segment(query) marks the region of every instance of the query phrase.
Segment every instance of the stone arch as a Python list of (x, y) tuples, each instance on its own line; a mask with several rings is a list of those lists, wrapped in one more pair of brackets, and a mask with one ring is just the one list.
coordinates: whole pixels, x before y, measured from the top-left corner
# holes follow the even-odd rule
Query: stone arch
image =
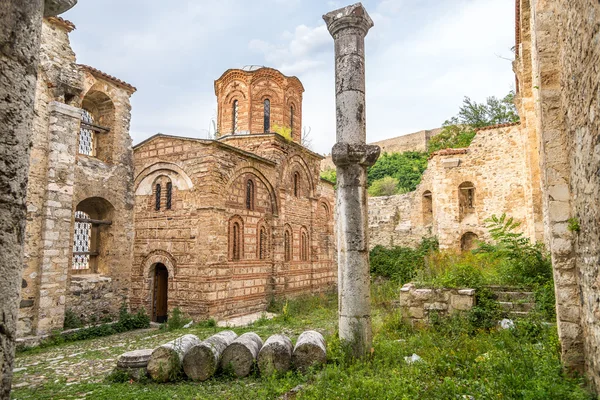
[(477, 241), (479, 240), (479, 236), (476, 233), (469, 231), (462, 234), (460, 241), (460, 245), (461, 251), (468, 251), (472, 250), (476, 248)]
[(142, 262), (143, 279), (152, 279), (152, 274), (156, 265), (159, 264), (163, 264), (167, 268), (169, 276), (169, 280), (171, 280), (175, 277), (176, 267), (176, 262), (174, 257), (169, 253), (163, 250), (154, 250), (147, 255)]
[[(224, 186), (223, 196), (229, 193), (234, 182), (241, 176), (245, 174), (250, 174), (255, 176), (257, 180), (261, 182), (267, 189), (270, 197), (272, 209), (272, 214), (277, 217), (279, 208), (278, 204), (278, 200), (275, 194), (275, 190), (270, 182), (261, 171), (256, 168), (252, 166), (247, 164), (238, 168), (227, 176), (226, 183)], [(255, 189), (256, 191), (256, 184)]]
[[(304, 159), (298, 154), (294, 154), (288, 158), (285, 164), (284, 171), (282, 175), (284, 182), (293, 182), (294, 173), (300, 171), (301, 171), (301, 176), (303, 176), (308, 184), (309, 193), (309, 197), (314, 197), (314, 193), (315, 187), (313, 177), (311, 173), (308, 165)], [(286, 187), (285, 183), (282, 187)]]
[(194, 186), (192, 181), (188, 174), (180, 167), (176, 164), (167, 162), (158, 162), (147, 167), (139, 173), (135, 179), (134, 183), (135, 195), (153, 195), (153, 183), (160, 175), (165, 175), (171, 179), (174, 187), (178, 190), (191, 190)]
[[(98, 84), (94, 84), (83, 97), (81, 107), (84, 111), (82, 114), (82, 124), (78, 141), (78, 153), (95, 157), (105, 162), (111, 162), (113, 157), (114, 147), (114, 132), (116, 108), (112, 99), (106, 91)], [(86, 151), (89, 142), (90, 152)], [(89, 123), (85, 126), (83, 123)]]
[(266, 99), (270, 99), (272, 106), (281, 104), (282, 102), (280, 97), (274, 89), (266, 87), (268, 88), (260, 88), (257, 92), (252, 95), (253, 99), (262, 103)]

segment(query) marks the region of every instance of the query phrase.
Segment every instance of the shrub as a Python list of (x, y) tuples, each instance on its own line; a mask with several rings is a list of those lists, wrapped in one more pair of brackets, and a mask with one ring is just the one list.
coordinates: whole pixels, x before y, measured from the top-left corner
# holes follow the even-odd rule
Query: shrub
[(177, 306), (171, 311), (170, 315), (167, 320), (167, 321), (163, 326), (163, 328), (169, 331), (180, 329), (184, 327), (188, 323), (192, 320), (185, 317), (181, 311)]
[(69, 308), (65, 310), (65, 316), (64, 320), (63, 329), (67, 330), (72, 329), (79, 328), (85, 325), (85, 321), (84, 321), (76, 314)]
[(416, 276), (417, 271), (423, 268), (425, 256), (435, 251), (440, 247), (436, 237), (424, 237), (421, 242), (418, 248), (403, 247), (399, 246), (389, 249), (382, 246), (377, 246), (370, 251), (370, 270), (373, 275), (392, 279), (402, 284), (409, 282)]
[(385, 196), (389, 196), (393, 195), (398, 194), (399, 190), (398, 186), (399, 182), (398, 179), (388, 176), (377, 180), (372, 183), (368, 190), (369, 195), (373, 197)]
[(368, 168), (368, 174), (367, 178), (369, 186), (373, 185), (375, 181), (388, 177), (394, 178), (398, 181), (397, 186), (401, 192), (405, 192), (414, 191), (421, 180), (422, 175), (427, 167), (428, 159), (427, 153), (415, 152), (405, 152), (403, 153), (384, 153), (377, 161), (374, 165)]
[(337, 182), (337, 170), (334, 168), (329, 167), (322, 171), (321, 170), (320, 177), (323, 179), (335, 185)]

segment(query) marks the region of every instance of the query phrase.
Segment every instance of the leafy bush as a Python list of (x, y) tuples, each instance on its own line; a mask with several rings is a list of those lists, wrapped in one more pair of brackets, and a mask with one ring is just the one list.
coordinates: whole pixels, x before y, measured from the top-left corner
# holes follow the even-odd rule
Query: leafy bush
[(429, 140), (428, 147), (428, 152), (431, 154), (439, 150), (450, 148), (465, 148), (469, 146), (476, 134), (475, 130), (469, 126), (455, 125), (447, 125), (442, 128), (442, 132)]
[(486, 255), (476, 254), (469, 252), (462, 252), (445, 251), (441, 252), (430, 252), (426, 258), (422, 269), (418, 271), (417, 280), (418, 284), (439, 287), (462, 288), (478, 288), (487, 284), (496, 283), (497, 279), (496, 268), (498, 261), (493, 258)]
[(65, 310), (65, 316), (64, 320), (63, 329), (67, 330), (72, 329), (79, 328), (85, 325), (85, 321), (84, 321), (76, 314), (69, 308)]
[(399, 190), (405, 192), (414, 191), (421, 180), (422, 175), (427, 166), (428, 158), (427, 153), (415, 152), (406, 152), (402, 153), (384, 153), (377, 161), (374, 165), (368, 168), (368, 174), (367, 179), (369, 187), (376, 181), (387, 177), (391, 177), (398, 180), (397, 186)]
[(176, 306), (171, 312), (165, 324), (161, 327), (169, 331), (180, 329), (184, 327), (188, 323), (192, 320), (185, 317), (180, 309)]
[(320, 177), (323, 179), (335, 185), (337, 182), (337, 170), (334, 168), (329, 167), (322, 171), (321, 170)]
[(377, 180), (372, 183), (368, 190), (369, 195), (373, 197), (384, 196), (389, 196), (393, 195), (398, 194), (399, 190), (398, 186), (399, 182), (398, 179), (388, 176)]
[(370, 251), (370, 270), (373, 275), (390, 278), (402, 284), (409, 282), (416, 276), (417, 271), (423, 268), (425, 255), (437, 250), (439, 246), (437, 239), (432, 236), (427, 238), (423, 238), (419, 247), (415, 249), (407, 247), (398, 246), (388, 249), (382, 246), (377, 246)]
[(485, 253), (501, 261), (498, 265), (498, 270), (502, 284), (515, 285), (542, 285), (553, 280), (551, 258), (545, 253), (543, 243), (533, 243), (520, 232), (514, 232), (521, 224), (512, 218), (508, 218), (504, 213), (500, 218), (495, 215), (486, 220), (490, 234), (495, 243), (491, 244), (482, 243), (474, 252)]

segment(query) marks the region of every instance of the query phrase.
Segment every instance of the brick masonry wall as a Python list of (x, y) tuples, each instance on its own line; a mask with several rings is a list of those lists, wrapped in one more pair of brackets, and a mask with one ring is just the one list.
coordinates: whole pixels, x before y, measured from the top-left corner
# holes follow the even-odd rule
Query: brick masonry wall
[[(504, 213), (523, 223), (520, 228), (530, 236), (535, 235), (529, 225), (533, 219), (533, 209), (529, 207), (526, 198), (526, 190), (528, 183), (526, 152), (526, 138), (519, 126), (501, 128), (479, 131), (468, 149), (451, 152), (456, 154), (437, 154), (430, 160), (421, 182), (416, 191), (408, 194), (379, 198), (369, 198), (370, 246), (417, 245), (423, 236), (436, 235), (442, 248), (451, 248), (460, 249), (462, 236), (470, 231), (483, 240), (489, 239), (485, 220), (495, 214), (499, 216)], [(459, 186), (465, 182), (472, 182), (474, 189), (474, 207), (472, 213), (462, 216), (459, 205)], [(433, 213), (428, 217), (424, 205), (426, 192), (431, 192)]]
[[(158, 135), (135, 148), (136, 233), (134, 271), (132, 281), (132, 308), (144, 307), (152, 314), (153, 278), (154, 265), (159, 262), (165, 264), (169, 271), (168, 310), (178, 307), (195, 318), (222, 318), (264, 310), (272, 298), (317, 292), (331, 287), (337, 278), (333, 234), (333, 186), (318, 180), (319, 157), (296, 144), (271, 133), (267, 135), (238, 135), (218, 141), (188, 139)], [(173, 182), (173, 209), (155, 211), (155, 181), (164, 175)], [(241, 224), (244, 237), (239, 260), (232, 260), (231, 231), (234, 219)], [(261, 225), (267, 229), (267, 251), (263, 259), (259, 258), (259, 234)], [(292, 260), (285, 261), (283, 236), (286, 229), (291, 231)], [(246, 208), (246, 186), (248, 178), (254, 182), (254, 209)], [(300, 254), (302, 231), (308, 235), (310, 254), (307, 260), (302, 260)], [(293, 173), (299, 173), (298, 196), (293, 193)]]

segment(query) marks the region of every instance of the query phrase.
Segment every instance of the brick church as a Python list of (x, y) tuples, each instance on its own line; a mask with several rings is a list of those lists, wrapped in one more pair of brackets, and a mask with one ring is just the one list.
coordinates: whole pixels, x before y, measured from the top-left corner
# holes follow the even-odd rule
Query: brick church
[[(133, 309), (145, 308), (154, 321), (165, 321), (169, 311), (177, 307), (197, 320), (204, 318), (220, 319), (265, 310), (272, 298), (324, 291), (336, 282), (337, 273), (333, 226), (334, 186), (318, 177), (321, 156), (302, 146), (302, 84), (296, 77), (286, 77), (276, 70), (265, 67), (227, 70), (214, 84), (218, 103), (218, 134), (215, 141), (158, 134), (133, 147), (129, 131), (131, 112), (130, 98), (137, 88), (117, 78), (89, 66), (78, 64), (69, 42), (69, 34), (76, 26), (60, 18), (48, 18), (43, 21), (41, 55), (36, 94), (36, 109), (27, 193), (28, 216), (25, 233), (25, 254), (18, 325), (19, 337), (44, 335), (62, 327), (66, 312), (70, 312), (94, 322), (115, 314), (123, 302)], [(289, 135), (272, 133), (281, 126)]]
[[(262, 67), (228, 70), (214, 83), (218, 106), (218, 132), (216, 141), (157, 134), (134, 147), (135, 232), (134, 257), (130, 297), (132, 308), (145, 307), (155, 320), (164, 320), (168, 308), (178, 307), (186, 313), (200, 317), (240, 315), (263, 310), (272, 297), (321, 291), (336, 283), (336, 268), (333, 231), (334, 186), (318, 177), (322, 157), (301, 146), (302, 106), (303, 86), (297, 78), (285, 76), (277, 70)], [(275, 125), (289, 128), (291, 134), (287, 138), (271, 131)]]

